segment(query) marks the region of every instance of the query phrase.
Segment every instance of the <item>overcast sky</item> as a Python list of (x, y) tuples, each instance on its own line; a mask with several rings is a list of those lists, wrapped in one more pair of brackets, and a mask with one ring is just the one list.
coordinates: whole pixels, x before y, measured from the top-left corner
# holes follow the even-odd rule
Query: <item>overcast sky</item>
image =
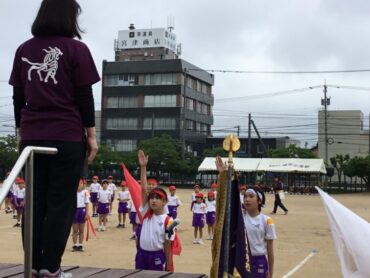
[[(169, 15), (174, 17), (177, 42), (182, 44), (182, 58), (202, 68), (212, 70), (249, 71), (309, 71), (370, 69), (370, 2), (365, 0), (348, 1), (344, 0), (271, 0), (239, 1), (201, 0), (137, 0), (133, 1), (113, 0), (80, 0), (83, 12), (80, 18), (80, 24), (86, 31), (82, 40), (89, 46), (100, 73), (103, 58), (112, 61), (114, 57), (113, 44), (119, 30), (127, 29), (130, 23), (134, 23), (137, 28), (166, 27)], [(215, 98), (214, 114), (215, 118), (214, 130), (235, 130), (234, 126), (241, 125), (241, 136), (247, 136), (247, 117), (249, 112), (263, 136), (289, 135), (311, 145), (316, 144), (317, 120), (317, 112), (321, 107), (322, 88), (259, 98), (249, 96), (294, 90), (324, 84), (347, 86), (370, 87), (370, 72), (325, 74), (267, 74), (223, 73), (215, 72), (215, 84), (213, 91)], [(12, 131), (12, 127), (3, 127), (14, 125), (12, 113), (11, 87), (7, 83), (10, 74), (14, 52), (20, 43), (31, 37), (30, 28), (41, 1), (29, 0), (0, 0), (0, 26), (1, 30), (0, 53), (0, 132)], [(362, 110), (367, 120), (370, 112), (370, 90), (339, 89), (328, 87), (328, 94), (331, 98), (331, 110)], [(100, 109), (101, 82), (94, 86), (96, 108)]]

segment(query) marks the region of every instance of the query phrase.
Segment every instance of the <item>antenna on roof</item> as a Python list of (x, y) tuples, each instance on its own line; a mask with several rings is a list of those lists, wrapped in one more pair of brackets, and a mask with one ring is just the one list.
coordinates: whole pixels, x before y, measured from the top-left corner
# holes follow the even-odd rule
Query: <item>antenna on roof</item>
[(174, 26), (175, 20), (174, 16), (169, 16), (167, 19), (167, 27), (171, 33), (175, 28)]

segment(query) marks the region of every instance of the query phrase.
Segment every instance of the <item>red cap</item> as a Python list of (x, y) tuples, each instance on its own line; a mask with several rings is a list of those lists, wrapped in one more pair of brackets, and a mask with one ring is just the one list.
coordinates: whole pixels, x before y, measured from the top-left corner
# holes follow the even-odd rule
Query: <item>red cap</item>
[(152, 178), (151, 178), (147, 180), (147, 183), (153, 185), (157, 185), (155, 186), (159, 185), (158, 181), (156, 179)]
[(214, 197), (215, 196), (214, 192), (210, 191), (208, 193), (208, 197)]
[(171, 191), (176, 190), (176, 186), (172, 185), (170, 186), (169, 187), (170, 192)]
[(242, 190), (246, 190), (246, 185), (241, 185), (239, 189), (241, 191)]
[(196, 187), (200, 188), (200, 185), (199, 184), (195, 184), (193, 188), (195, 189)]
[(92, 179), (100, 180), (99, 179), (99, 177), (97, 176), (93, 176)]
[(79, 183), (81, 184), (82, 183), (83, 185), (87, 185), (85, 184), (87, 183), (85, 179), (80, 179)]
[(113, 179), (113, 176), (108, 176), (107, 179)]
[(215, 183), (214, 182), (211, 186), (211, 188), (213, 188), (214, 189), (218, 187), (219, 186)]
[(25, 183), (24, 179), (23, 179), (19, 177), (17, 177), (15, 182), (18, 184), (24, 184)]
[(195, 194), (195, 197), (197, 198), (200, 197), (198, 198), (203, 198), (203, 193), (199, 192)]
[(120, 187), (128, 187), (127, 183), (125, 182), (127, 181), (122, 181), (120, 185), (122, 186)]

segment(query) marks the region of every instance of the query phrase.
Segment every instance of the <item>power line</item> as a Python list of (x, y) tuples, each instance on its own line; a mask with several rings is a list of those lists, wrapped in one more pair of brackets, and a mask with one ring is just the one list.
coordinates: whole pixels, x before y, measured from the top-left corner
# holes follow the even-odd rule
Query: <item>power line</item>
[(338, 70), (320, 70), (312, 71), (314, 70), (294, 71), (275, 71), (253, 70), (232, 70), (212, 69), (211, 69), (188, 68), (189, 71), (202, 71), (222, 73), (226, 73), (247, 74), (328, 74), (349, 73), (359, 73), (370, 72), (370, 69), (360, 69)]

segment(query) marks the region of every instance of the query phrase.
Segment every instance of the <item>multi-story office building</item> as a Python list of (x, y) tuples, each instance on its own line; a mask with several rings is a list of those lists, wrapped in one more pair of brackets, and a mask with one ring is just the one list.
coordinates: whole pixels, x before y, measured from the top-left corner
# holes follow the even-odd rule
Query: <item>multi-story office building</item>
[(173, 138), (183, 141), (188, 151), (199, 153), (204, 149), (206, 139), (211, 133), (211, 126), (213, 122), (212, 108), (214, 103), (212, 88), (214, 81), (213, 75), (184, 60), (178, 58), (180, 48), (176, 44), (176, 37), (170, 28), (136, 29), (131, 25), (128, 30), (119, 31), (118, 38), (115, 42), (115, 62), (103, 61), (102, 104), (101, 140), (111, 146), (118, 151), (133, 151), (141, 140), (168, 133)]
[[(361, 156), (366, 156), (369, 152), (369, 132), (364, 125), (364, 117), (362, 112), (358, 110), (340, 110), (336, 111), (327, 111), (327, 119), (326, 123), (327, 129), (327, 144), (325, 144), (325, 111), (319, 111), (318, 118), (319, 125), (318, 132), (318, 148), (319, 156), (325, 160), (327, 155), (328, 162), (330, 165), (330, 158), (338, 154), (346, 155), (347, 153), (350, 157)], [(327, 148), (327, 154), (326, 151), (326, 146)]]

